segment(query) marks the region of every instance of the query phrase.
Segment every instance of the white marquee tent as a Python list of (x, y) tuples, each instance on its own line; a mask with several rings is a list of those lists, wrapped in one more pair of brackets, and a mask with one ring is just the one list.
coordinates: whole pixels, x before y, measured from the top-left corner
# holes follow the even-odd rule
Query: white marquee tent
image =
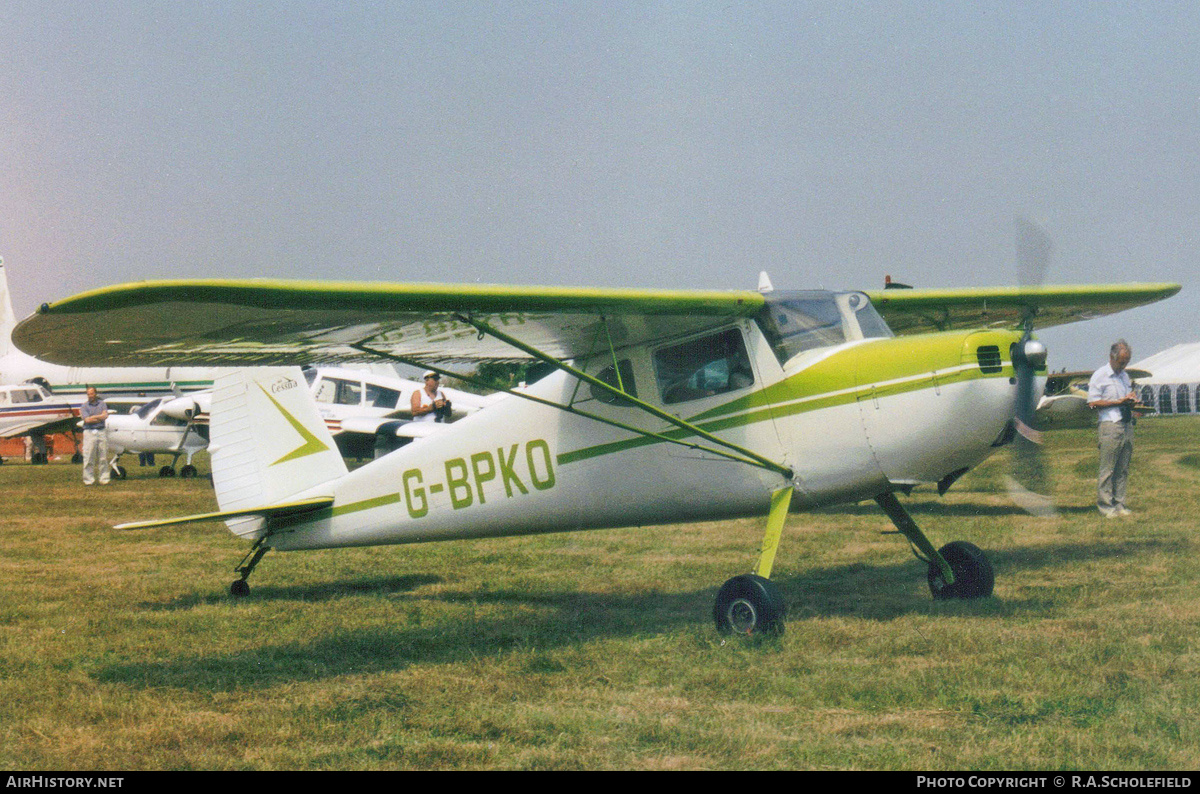
[(1151, 377), (1141, 379), (1136, 382), (1141, 403), (1157, 407), (1156, 415), (1192, 414), (1200, 412), (1200, 341), (1175, 346), (1151, 356), (1135, 364), (1130, 364), (1130, 369), (1142, 369), (1151, 373)]

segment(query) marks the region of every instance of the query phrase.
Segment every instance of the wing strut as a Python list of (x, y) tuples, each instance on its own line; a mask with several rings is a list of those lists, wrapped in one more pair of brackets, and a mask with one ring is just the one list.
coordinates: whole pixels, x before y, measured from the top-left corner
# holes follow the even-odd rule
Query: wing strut
[[(593, 385), (617, 396), (646, 413), (665, 420), (676, 426), (727, 449), (719, 449), (677, 439), (579, 409), (571, 405), (565, 405), (511, 389), (503, 389), (509, 394), (628, 431), (646, 437), (706, 452), (739, 462), (773, 471), (791, 480), (794, 474), (791, 469), (750, 450), (723, 440), (691, 423), (657, 408), (564, 362), (527, 345), (479, 321), (465, 317), (459, 318), (474, 326), (482, 334), (488, 334), (517, 348), (537, 359), (566, 372), (579, 380)], [(427, 369), (480, 386), (488, 386), (470, 377), (388, 352), (369, 347), (364, 341), (349, 346), (365, 353), (412, 366)]]

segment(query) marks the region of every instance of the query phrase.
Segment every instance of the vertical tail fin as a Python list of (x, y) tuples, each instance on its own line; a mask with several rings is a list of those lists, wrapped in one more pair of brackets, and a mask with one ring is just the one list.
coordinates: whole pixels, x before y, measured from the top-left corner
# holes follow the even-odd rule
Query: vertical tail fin
[[(210, 446), (214, 488), (222, 512), (275, 504), (348, 473), (347, 468), (320, 415), (299, 367), (242, 369), (218, 378), (214, 384), (211, 412)], [(240, 536), (254, 536), (265, 526), (262, 518), (241, 518), (228, 521), (229, 529)]]

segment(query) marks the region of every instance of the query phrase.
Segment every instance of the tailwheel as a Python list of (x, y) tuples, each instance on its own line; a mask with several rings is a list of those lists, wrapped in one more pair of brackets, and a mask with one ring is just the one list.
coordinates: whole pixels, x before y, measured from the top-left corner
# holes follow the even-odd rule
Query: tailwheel
[(240, 578), (232, 582), (229, 589), (230, 595), (236, 598), (241, 598), (249, 595), (250, 589), (247, 579), (262, 558), (271, 547), (266, 544), (266, 535), (256, 541), (235, 569), (235, 573), (240, 574)]
[(930, 565), (928, 575), (929, 586), (934, 600), (964, 599), (984, 598), (992, 596), (994, 585), (994, 572), (991, 564), (984, 552), (973, 544), (965, 541), (954, 541), (944, 546), (938, 551), (950, 566), (955, 579), (954, 584), (946, 585), (936, 563)]
[(718, 592), (713, 613), (718, 631), (722, 634), (781, 634), (784, 629), (785, 604), (775, 585), (768, 579), (752, 574), (746, 574), (729, 579)]

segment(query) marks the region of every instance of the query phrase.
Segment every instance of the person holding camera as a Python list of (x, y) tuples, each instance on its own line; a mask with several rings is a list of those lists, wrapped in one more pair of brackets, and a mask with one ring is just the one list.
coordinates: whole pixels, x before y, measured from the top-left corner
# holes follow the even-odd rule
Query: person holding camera
[(413, 393), (411, 401), (411, 410), (414, 421), (435, 422), (444, 422), (449, 420), (452, 405), (440, 387), (440, 376), (435, 372), (430, 371), (424, 374), (424, 388)]

